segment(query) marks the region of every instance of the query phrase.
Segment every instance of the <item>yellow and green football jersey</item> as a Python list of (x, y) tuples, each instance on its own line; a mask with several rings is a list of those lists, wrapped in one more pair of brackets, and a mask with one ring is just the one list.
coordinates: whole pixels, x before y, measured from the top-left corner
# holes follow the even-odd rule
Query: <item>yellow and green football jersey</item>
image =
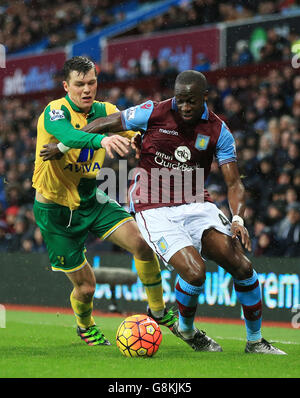
[[(101, 146), (101, 142), (103, 135), (87, 133), (80, 130), (87, 124), (97, 118), (106, 116), (118, 111), (115, 105), (105, 102), (94, 101), (89, 114), (83, 113), (71, 100), (67, 94), (65, 97), (50, 102), (39, 118), (37, 128), (37, 139), (35, 165), (33, 177), (33, 187), (46, 198), (58, 204), (69, 207), (72, 210), (82, 207), (86, 207), (91, 200), (94, 200), (96, 192), (96, 177), (103, 164), (105, 156), (105, 150)], [(38, 155), (45, 144), (62, 142), (65, 145), (73, 149), (69, 150), (61, 159), (44, 162), (42, 158)], [(128, 131), (120, 134), (130, 138), (136, 133), (132, 131)]]

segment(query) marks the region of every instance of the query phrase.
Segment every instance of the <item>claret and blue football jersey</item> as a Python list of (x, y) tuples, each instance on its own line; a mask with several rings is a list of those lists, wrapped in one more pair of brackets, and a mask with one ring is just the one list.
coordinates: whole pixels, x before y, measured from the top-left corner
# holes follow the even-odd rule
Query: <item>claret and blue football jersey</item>
[[(205, 181), (210, 171), (214, 155), (220, 166), (226, 163), (236, 161), (236, 155), (234, 138), (225, 123), (205, 105), (203, 113), (197, 125), (193, 126), (189, 125), (183, 121), (178, 113), (175, 97), (165, 101), (159, 102), (148, 101), (140, 105), (121, 111), (123, 128), (127, 130), (141, 131), (142, 136), (141, 159), (139, 163), (139, 168), (131, 185), (129, 193), (131, 210), (138, 211), (163, 206), (186, 203), (184, 197), (180, 202), (175, 198), (178, 186), (174, 185), (174, 178), (170, 182), (170, 200), (166, 202), (164, 198), (164, 188), (154, 177), (153, 169), (163, 168), (181, 173), (181, 174), (192, 173), (192, 189), (196, 190), (196, 183), (197, 169), (203, 169)], [(159, 200), (152, 201), (154, 190), (159, 190)], [(208, 192), (204, 189), (204, 201), (211, 201)]]

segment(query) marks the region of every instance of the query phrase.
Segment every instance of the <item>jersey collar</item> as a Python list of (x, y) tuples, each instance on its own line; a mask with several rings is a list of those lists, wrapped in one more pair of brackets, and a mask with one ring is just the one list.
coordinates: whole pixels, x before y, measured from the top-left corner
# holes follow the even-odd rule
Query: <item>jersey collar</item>
[[(69, 103), (73, 110), (80, 113), (84, 113), (70, 98), (68, 94), (66, 94), (65, 98)], [(87, 114), (87, 118), (93, 117), (95, 113), (95, 111), (94, 107), (95, 101), (92, 105), (91, 109), (88, 115)]]
[[(206, 102), (204, 102), (204, 111), (201, 116), (202, 121), (203, 120), (206, 120), (207, 122), (209, 115), (209, 113), (208, 108)], [(176, 112), (178, 111), (178, 107), (177, 106), (175, 97), (173, 97), (172, 100), (172, 110), (176, 111)]]

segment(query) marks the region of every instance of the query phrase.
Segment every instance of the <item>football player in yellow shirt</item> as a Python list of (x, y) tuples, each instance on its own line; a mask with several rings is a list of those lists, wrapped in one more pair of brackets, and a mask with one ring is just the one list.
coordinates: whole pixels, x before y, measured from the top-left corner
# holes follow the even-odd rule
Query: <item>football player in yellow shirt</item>
[[(102, 193), (102, 200), (98, 201), (96, 197), (97, 190), (96, 177), (103, 163), (106, 150), (112, 158), (114, 151), (123, 156), (128, 152), (129, 140), (134, 133), (129, 131), (119, 135), (110, 136), (86, 133), (80, 130), (96, 118), (103, 117), (118, 111), (115, 106), (107, 102), (95, 101), (97, 90), (97, 75), (94, 63), (85, 57), (73, 57), (65, 63), (63, 70), (64, 78), (63, 85), (67, 95), (49, 103), (39, 118), (37, 129), (37, 140), (35, 166), (33, 178), (33, 186), (36, 190), (34, 214), (47, 248), (53, 271), (63, 271), (73, 284), (70, 300), (77, 322), (77, 333), (88, 345), (111, 345), (95, 323), (92, 313), (93, 300), (96, 283), (94, 273), (85, 256), (85, 241), (89, 231), (102, 239), (106, 239), (133, 254), (137, 271), (146, 291), (151, 314), (157, 322), (171, 329), (177, 319), (172, 310), (167, 311), (164, 304), (159, 261), (142, 237), (135, 221), (118, 203)], [(39, 155), (45, 144), (59, 143), (66, 149), (72, 148), (61, 158), (45, 162)]]

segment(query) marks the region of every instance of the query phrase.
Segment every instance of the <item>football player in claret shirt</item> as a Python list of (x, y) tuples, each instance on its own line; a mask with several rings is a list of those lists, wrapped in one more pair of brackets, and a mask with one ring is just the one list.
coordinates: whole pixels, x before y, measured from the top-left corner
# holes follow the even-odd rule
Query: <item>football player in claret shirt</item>
[[(179, 312), (179, 319), (173, 327), (173, 332), (197, 351), (223, 351), (219, 344), (195, 327), (194, 321), (199, 295), (203, 291), (205, 279), (205, 258), (213, 260), (232, 275), (237, 296), (242, 306), (245, 320), (247, 342), (245, 349), (245, 353), (286, 354), (263, 339), (261, 332), (262, 310), (261, 292), (257, 274), (244, 252), (243, 246), (250, 251), (251, 247), (248, 231), (244, 226), (243, 216), (245, 205), (245, 191), (240, 179), (236, 158), (234, 138), (226, 125), (218, 116), (208, 109), (206, 104), (207, 84), (205, 76), (197, 71), (183, 71), (176, 77), (174, 97), (158, 103), (151, 101), (94, 121), (83, 130), (93, 133), (99, 133), (106, 131), (113, 133), (130, 129), (142, 132), (140, 148), (134, 140), (133, 145), (139, 158), (139, 168), (129, 191), (131, 210), (136, 212), (136, 220), (145, 240), (164, 262), (172, 266), (179, 273), (175, 291)], [(196, 194), (198, 181), (197, 173), (199, 169), (203, 170), (205, 180), (209, 174), (212, 161), (215, 155), (227, 186), (227, 194), (232, 216), (231, 222), (212, 202), (208, 192), (203, 188), (203, 200), (195, 200), (188, 202), (183, 194), (187, 174), (192, 198), (197, 198)], [(170, 179), (170, 184), (159, 183), (156, 170), (175, 172), (174, 177), (183, 177), (175, 182), (176, 178)], [(182, 195), (178, 195), (179, 188)]]
[[(85, 241), (89, 232), (102, 239), (106, 239), (134, 254), (136, 269), (146, 291), (150, 308), (159, 324), (167, 326), (171, 329), (177, 319), (172, 310), (166, 311), (164, 303), (159, 260), (144, 240), (133, 217), (116, 202), (103, 193), (99, 202), (96, 196), (97, 191), (96, 176), (102, 166), (105, 156), (105, 149), (111, 157), (114, 151), (121, 155), (126, 153), (130, 144), (129, 138), (136, 133), (130, 131), (109, 137), (105, 135), (91, 134), (82, 131), (82, 128), (96, 118), (103, 117), (119, 110), (111, 103), (95, 101), (97, 86), (97, 77), (94, 63), (84, 57), (74, 57), (65, 63), (63, 71), (64, 75), (64, 88), (67, 93), (65, 97), (50, 102), (38, 120), (36, 156), (33, 180), (33, 186), (36, 190), (34, 209), (35, 218), (47, 247), (53, 271), (64, 271), (74, 286), (70, 299), (77, 322), (77, 333), (88, 345), (111, 345), (96, 325), (92, 315), (93, 299), (96, 283), (94, 274), (85, 256)], [(64, 150), (73, 148), (64, 156), (45, 163), (39, 155), (45, 145), (59, 142)]]

